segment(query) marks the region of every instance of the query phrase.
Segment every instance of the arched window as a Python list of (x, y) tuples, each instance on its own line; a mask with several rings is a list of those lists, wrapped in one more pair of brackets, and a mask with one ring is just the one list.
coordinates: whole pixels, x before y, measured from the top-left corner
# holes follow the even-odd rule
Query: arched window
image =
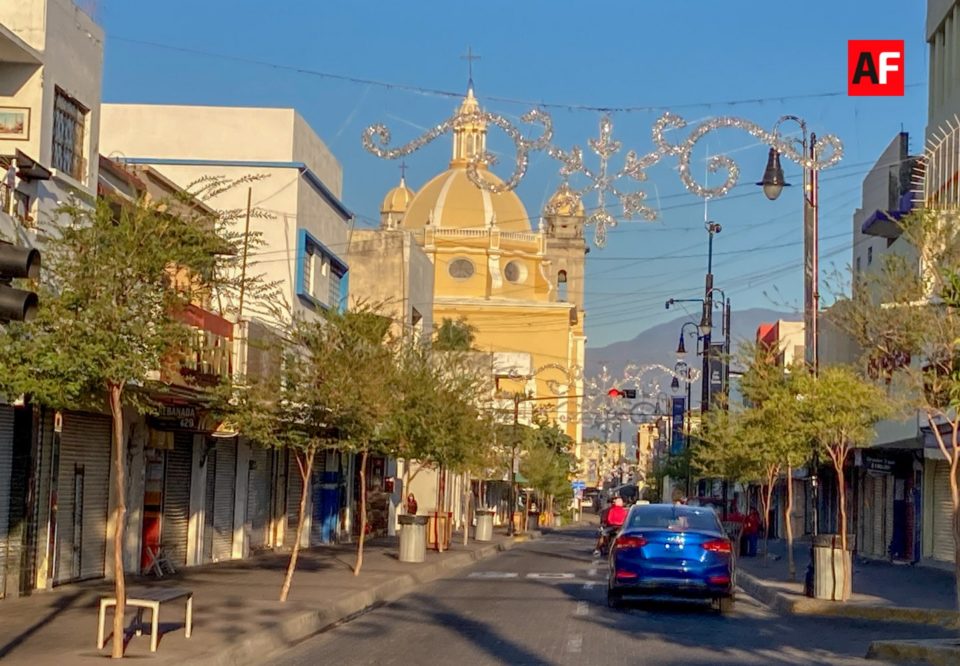
[(567, 282), (567, 274), (565, 270), (560, 270), (557, 276), (558, 300), (561, 302), (566, 302), (568, 297)]

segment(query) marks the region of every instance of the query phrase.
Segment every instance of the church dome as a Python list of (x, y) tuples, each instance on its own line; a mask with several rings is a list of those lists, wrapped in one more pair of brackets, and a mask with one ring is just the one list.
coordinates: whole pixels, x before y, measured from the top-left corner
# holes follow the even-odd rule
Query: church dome
[(471, 85), (458, 111), (459, 121), (453, 131), (453, 151), (449, 169), (430, 180), (416, 193), (407, 208), (403, 221), (403, 228), (421, 228), (429, 224), (441, 229), (482, 229), (494, 223), (503, 231), (531, 232), (531, 226), (527, 212), (520, 199), (514, 191), (494, 193), (482, 189), (470, 181), (466, 171), (469, 165), (476, 161), (482, 177), (491, 183), (502, 184), (502, 180), (488, 170), (484, 160), (486, 153), (486, 124), (482, 117), (477, 117), (481, 110)]
[[(407, 228), (421, 228), (429, 223), (439, 229), (482, 229), (495, 222), (502, 231), (531, 232), (528, 215), (523, 204), (514, 191), (492, 193), (480, 188), (470, 181), (466, 168), (454, 167), (438, 175), (425, 184), (414, 197), (407, 210), (403, 226)], [(481, 169), (482, 177), (498, 184), (503, 182), (488, 170)]]
[(416, 194), (406, 186), (405, 179), (401, 178), (400, 184), (389, 191), (385, 197), (382, 204), (381, 209), (381, 214), (394, 213), (405, 213), (410, 203)]
[(544, 212), (545, 216), (577, 217), (581, 217), (585, 216), (585, 209), (581, 198), (564, 181), (551, 197), (545, 207)]

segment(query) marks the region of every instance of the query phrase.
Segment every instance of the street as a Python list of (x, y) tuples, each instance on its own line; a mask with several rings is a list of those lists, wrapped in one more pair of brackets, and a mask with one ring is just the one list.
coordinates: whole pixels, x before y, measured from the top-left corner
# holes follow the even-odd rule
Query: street
[(678, 664), (691, 665), (736, 664), (878, 664), (863, 658), (872, 639), (937, 637), (944, 634), (934, 628), (823, 618), (780, 616), (750, 598), (740, 595), (734, 614), (719, 617), (707, 604), (656, 601), (632, 604), (625, 610), (611, 610), (605, 604), (605, 567), (591, 556), (593, 532), (583, 529), (553, 533), (471, 568), (452, 578), (424, 586), (420, 591), (343, 624), (271, 659), (271, 663), (291, 666), (321, 663), (387, 664)]

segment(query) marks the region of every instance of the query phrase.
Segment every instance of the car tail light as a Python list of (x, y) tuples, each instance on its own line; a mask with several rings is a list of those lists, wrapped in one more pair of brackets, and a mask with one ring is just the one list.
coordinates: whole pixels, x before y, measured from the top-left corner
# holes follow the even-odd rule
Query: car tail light
[(639, 575), (637, 572), (626, 570), (616, 570), (616, 578), (621, 579), (635, 579), (639, 577)]
[(731, 554), (732, 550), (732, 545), (730, 541), (725, 539), (718, 539), (716, 540), (709, 541), (703, 544), (703, 548), (707, 551), (722, 554)]
[(642, 536), (634, 536), (625, 535), (618, 537), (614, 543), (614, 547), (620, 549), (639, 548), (644, 546), (649, 542)]
[(708, 577), (708, 583), (716, 585), (726, 585), (730, 583), (730, 577), (726, 575), (716, 575)]

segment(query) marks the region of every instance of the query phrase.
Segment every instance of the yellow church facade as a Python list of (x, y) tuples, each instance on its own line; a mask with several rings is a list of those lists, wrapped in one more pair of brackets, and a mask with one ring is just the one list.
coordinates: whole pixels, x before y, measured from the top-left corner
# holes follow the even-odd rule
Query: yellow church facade
[[(467, 166), (486, 150), (486, 127), (480, 122), (460, 122), (454, 130), (452, 157), (449, 167), (414, 192), (403, 181), (386, 195), (381, 210), (381, 228), (409, 230), (434, 265), (433, 323), (438, 326), (445, 319), (463, 319), (475, 329), (475, 346), (482, 351), (528, 357), (527, 378), (501, 380), (500, 389), (526, 393), (538, 399), (524, 404), (524, 415), (534, 406), (562, 426), (578, 444), (582, 441), (582, 403), (585, 336), (584, 331), (583, 287), (586, 246), (583, 235), (584, 208), (564, 185), (554, 194), (542, 217), (533, 223), (515, 191), (492, 193), (469, 181)], [(461, 117), (480, 109), (471, 87), (460, 108)], [(478, 166), (486, 181), (501, 182), (482, 162)]]

